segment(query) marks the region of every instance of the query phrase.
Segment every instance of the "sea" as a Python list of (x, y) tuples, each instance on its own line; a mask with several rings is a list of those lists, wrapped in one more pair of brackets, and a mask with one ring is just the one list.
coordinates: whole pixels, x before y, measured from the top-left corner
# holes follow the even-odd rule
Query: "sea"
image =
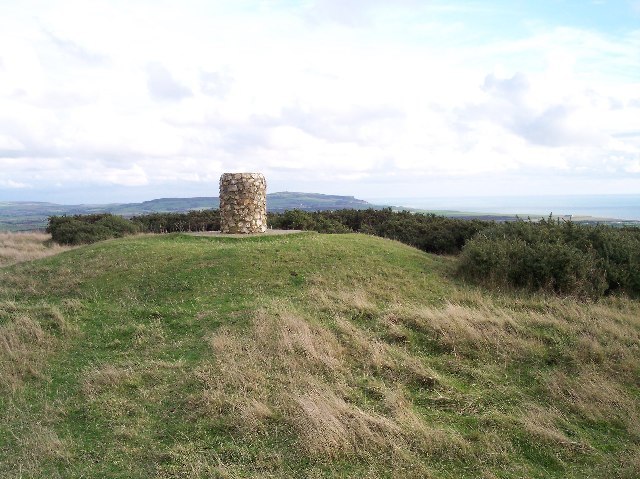
[(640, 221), (640, 195), (632, 194), (623, 195), (571, 195), (525, 196), (439, 197), (387, 197), (363, 198), (376, 205), (402, 206), (412, 208), (436, 211), (456, 211), (474, 213), (497, 214), (509, 214), (518, 215), (525, 218), (529, 215), (558, 216), (589, 217), (634, 221)]

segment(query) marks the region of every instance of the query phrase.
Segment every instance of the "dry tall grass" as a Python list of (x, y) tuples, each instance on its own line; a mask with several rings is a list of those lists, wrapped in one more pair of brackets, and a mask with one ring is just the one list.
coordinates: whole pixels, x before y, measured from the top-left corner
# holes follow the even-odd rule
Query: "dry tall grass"
[(0, 391), (15, 391), (29, 378), (43, 378), (42, 368), (50, 352), (58, 346), (60, 339), (68, 335), (72, 329), (58, 308), (46, 305), (31, 307), (25, 307), (9, 301), (0, 302)]
[(54, 255), (66, 250), (71, 248), (50, 242), (51, 236), (43, 233), (20, 233), (2, 232), (0, 235), (0, 267), (41, 258)]
[[(397, 463), (409, 468), (403, 471), (402, 477), (431, 477), (424, 467), (424, 456), (460, 458), (468, 454), (469, 446), (460, 436), (447, 428), (429, 425), (416, 411), (407, 396), (406, 383), (419, 383), (433, 389), (438, 381), (428, 368), (399, 349), (377, 340), (338, 316), (335, 330), (318, 324), (281, 304), (277, 304), (255, 316), (248, 332), (224, 328), (209, 339), (214, 359), (196, 371), (195, 375), (203, 390), (190, 401), (198, 415), (227, 418), (244, 435), (270, 434), (278, 426), (294, 431), (299, 447), (309, 456), (317, 459), (355, 457), (377, 463)], [(370, 398), (361, 395), (363, 381), (367, 383)]]
[[(569, 432), (576, 420), (595, 422), (615, 418), (631, 437), (640, 438), (640, 406), (628, 389), (638, 382), (639, 360), (633, 345), (640, 344), (640, 304), (615, 299), (588, 307), (573, 300), (546, 298), (517, 300), (503, 305), (504, 299), (458, 290), (441, 306), (376, 301), (376, 297), (362, 288), (349, 293), (315, 287), (313, 291), (315, 311), (299, 312), (286, 303), (273, 303), (255, 316), (248, 329), (222, 328), (208, 339), (214, 357), (193, 374), (202, 391), (188, 401), (197, 417), (224, 418), (245, 438), (267, 437), (279, 428), (293, 432), (301, 451), (314, 461), (354, 458), (371, 464), (403, 466), (399, 477), (431, 477), (430, 458), (479, 465), (479, 477), (491, 477), (495, 467), (509, 469), (514, 446), (506, 434), (524, 434), (531, 445), (556, 450), (564, 457), (599, 457), (588, 436)], [(447, 423), (446, 417), (477, 421), (476, 432), (463, 434)], [(516, 379), (513, 370), (534, 371), (530, 390)], [(639, 448), (632, 448), (624, 466), (635, 475)], [(424, 403), (429, 403), (432, 417), (425, 416)], [(525, 477), (531, 472), (525, 468), (517, 472)], [(460, 388), (461, 377), (471, 388)]]
[[(480, 291), (454, 290), (445, 303), (438, 305), (391, 301), (372, 283), (366, 291), (361, 289), (350, 292), (316, 286), (312, 291), (316, 306), (322, 311), (336, 316), (336, 333), (351, 369), (382, 380), (386, 405), (394, 385), (400, 395), (393, 408), (381, 413), (389, 421), (385, 436), (388, 446), (400, 452), (407, 447), (393, 435), (392, 425), (403, 431), (421, 430), (424, 438), (435, 431), (444, 450), (449, 452), (457, 446), (457, 458), (469, 459), (479, 450), (483, 459), (501, 463), (512, 446), (490, 432), (497, 429), (510, 430), (516, 425), (527, 433), (532, 443), (556, 449), (569, 458), (577, 454), (594, 457), (599, 456), (587, 435), (567, 434), (578, 420), (593, 424), (614, 419), (634, 441), (640, 440), (640, 404), (632, 391), (637, 390), (640, 365), (640, 303), (614, 297), (591, 305), (564, 298), (491, 296)], [(415, 406), (404, 392), (417, 386), (432, 390), (428, 400), (434, 409), (455, 411), (462, 416), (471, 415), (479, 419), (477, 441), (452, 441), (451, 433), (443, 437), (442, 430), (414, 413)], [(637, 460), (640, 448), (634, 447), (623, 462), (631, 474), (640, 474)], [(471, 389), (463, 392), (459, 385), (460, 377), (472, 384)], [(519, 374), (532, 374), (530, 380), (520, 383)], [(342, 424), (354, 436), (354, 425), (346, 422)], [(405, 413), (404, 422), (398, 418)]]

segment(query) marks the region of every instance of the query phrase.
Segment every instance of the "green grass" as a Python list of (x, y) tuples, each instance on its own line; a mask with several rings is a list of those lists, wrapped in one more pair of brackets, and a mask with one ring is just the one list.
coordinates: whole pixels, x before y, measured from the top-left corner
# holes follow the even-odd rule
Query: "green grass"
[(108, 477), (112, 478), (229, 477), (437, 477), (441, 478), (602, 477), (637, 477), (640, 472), (640, 304), (615, 297), (589, 304), (556, 297), (490, 292), (464, 285), (452, 277), (455, 259), (428, 255), (396, 242), (362, 235), (303, 234), (240, 239), (178, 235), (128, 237), (78, 248), (52, 257), (0, 268), (0, 477)]

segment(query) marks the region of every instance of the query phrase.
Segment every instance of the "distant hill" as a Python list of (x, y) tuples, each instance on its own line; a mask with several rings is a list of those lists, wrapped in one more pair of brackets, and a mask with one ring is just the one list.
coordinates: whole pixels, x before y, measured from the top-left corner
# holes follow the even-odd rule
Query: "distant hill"
[[(41, 230), (46, 227), (48, 217), (54, 215), (67, 215), (105, 213), (111, 213), (128, 217), (144, 214), (166, 212), (185, 212), (193, 210), (217, 209), (219, 205), (219, 197), (195, 197), (191, 198), (162, 198), (136, 203), (90, 204), (66, 205), (44, 202), (0, 202), (0, 231), (28, 231)], [(281, 212), (293, 209), (308, 211), (318, 211), (348, 209), (379, 209), (391, 207), (395, 212), (404, 210), (418, 213), (435, 214), (457, 219), (478, 219), (502, 222), (516, 220), (519, 216), (512, 214), (492, 214), (450, 210), (425, 210), (400, 206), (378, 205), (351, 196), (329, 195), (316, 193), (294, 192), (275, 192), (267, 195), (267, 207), (269, 212)], [(588, 217), (573, 218), (576, 223), (608, 223), (616, 226), (629, 225), (638, 226), (640, 222)], [(535, 221), (543, 217), (538, 215), (519, 215), (522, 219), (530, 218)], [(565, 216), (560, 218), (567, 220), (571, 217)]]
[[(344, 209), (356, 209), (381, 208), (382, 206), (374, 205), (366, 201), (350, 196), (329, 195), (314, 193), (292, 192), (278, 192), (267, 195), (267, 206), (269, 211), (278, 212), (293, 209), (298, 209), (309, 211)], [(158, 212), (183, 212), (193, 210), (219, 208), (219, 197), (195, 197), (193, 198), (162, 198), (139, 203), (112, 205), (105, 205), (110, 212), (124, 216)]]
[[(128, 217), (137, 215), (160, 212), (184, 212), (194, 210), (219, 208), (219, 197), (195, 197), (193, 198), (163, 198), (137, 203), (92, 204), (66, 205), (43, 202), (0, 202), (0, 231), (25, 231), (42, 229), (46, 226), (47, 218), (53, 215), (66, 215), (104, 213), (111, 213)], [(267, 195), (268, 210), (274, 212), (280, 212), (291, 209), (299, 209), (307, 211), (312, 211), (342, 209), (356, 209), (381, 208), (385, 206), (375, 205), (351, 196), (328, 195), (315, 193), (287, 192), (278, 192)]]

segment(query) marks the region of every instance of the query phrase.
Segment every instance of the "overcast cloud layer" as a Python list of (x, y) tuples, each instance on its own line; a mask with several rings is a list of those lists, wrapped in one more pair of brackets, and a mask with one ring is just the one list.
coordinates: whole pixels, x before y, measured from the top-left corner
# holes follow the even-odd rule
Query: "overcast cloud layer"
[(566, 193), (632, 193), (640, 191), (640, 1), (440, 2), (423, 0), (193, 1), (0, 1), (0, 200), (32, 199), (71, 202), (131, 201), (164, 196), (216, 195), (219, 175), (226, 171), (261, 171), (267, 175), (270, 191), (308, 191), (378, 197), (403, 196)]

